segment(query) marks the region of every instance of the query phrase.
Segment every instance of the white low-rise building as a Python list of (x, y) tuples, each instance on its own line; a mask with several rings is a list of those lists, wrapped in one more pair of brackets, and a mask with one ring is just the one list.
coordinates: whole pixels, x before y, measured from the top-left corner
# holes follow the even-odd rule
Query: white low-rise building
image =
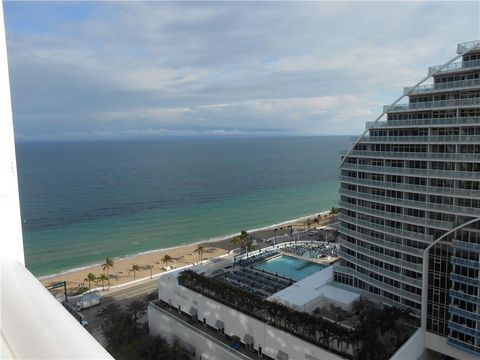
[(354, 302), (360, 300), (359, 294), (330, 285), (333, 273), (332, 266), (330, 266), (306, 278), (301, 280), (271, 296), (269, 300), (283, 304), (298, 311), (312, 312), (317, 308), (321, 308), (332, 304), (350, 312)]
[[(245, 359), (268, 358), (285, 360), (290, 359), (343, 359), (343, 357), (320, 347), (231, 307), (178, 284), (178, 276), (181, 271), (177, 271), (161, 276), (159, 283), (159, 303), (149, 305), (148, 312), (150, 331), (151, 335), (160, 335), (168, 337), (170, 341), (180, 340), (181, 345), (188, 344), (189, 351), (194, 359)], [(228, 345), (233, 344), (235, 340), (231, 340), (235, 335), (243, 345), (237, 350)], [(347, 347), (340, 349), (347, 353), (351, 352), (352, 348)]]

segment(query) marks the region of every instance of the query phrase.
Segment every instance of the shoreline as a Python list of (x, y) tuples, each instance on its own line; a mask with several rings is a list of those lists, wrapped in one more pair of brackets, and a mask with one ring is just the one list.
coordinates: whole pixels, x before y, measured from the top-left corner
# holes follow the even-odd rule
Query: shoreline
[[(240, 233), (235, 233), (175, 246), (166, 248), (150, 250), (139, 253), (113, 258), (114, 266), (109, 272), (109, 286), (105, 280), (105, 288), (113, 288), (143, 279), (156, 277), (166, 271), (162, 257), (168, 254), (172, 259), (168, 265), (173, 269), (190, 265), (199, 261), (199, 257), (195, 250), (198, 245), (202, 244), (205, 248), (202, 261), (210, 260), (227, 254), (236, 247), (229, 241)], [(88, 289), (87, 274), (92, 273), (97, 276), (107, 272), (102, 270), (103, 262), (66, 270), (59, 273), (36, 277), (45, 287), (55, 282), (66, 281), (69, 292), (75, 292), (82, 288)], [(249, 230), (247, 232), (257, 238), (272, 236), (269, 232), (278, 227), (282, 228), (291, 225), (305, 227), (308, 219), (314, 219), (319, 215), (328, 220), (329, 209), (320, 212), (281, 222)], [(139, 265), (141, 269), (135, 272), (137, 276), (131, 277), (133, 264)], [(104, 289), (101, 283), (91, 282), (91, 288)]]
[[(214, 237), (189, 243), (185, 243), (165, 248), (160, 248), (126, 255), (117, 257), (111, 259), (115, 261), (128, 260), (132, 258), (139, 257), (146, 255), (163, 252), (174, 250), (190, 246), (194, 246), (202, 244), (212, 244), (222, 242), (230, 239), (240, 234), (240, 232)], [(277, 223), (263, 227), (246, 230), (249, 234), (272, 229), (279, 226), (283, 226), (297, 223), (319, 215), (324, 215), (329, 213), (329, 209), (324, 211)], [(103, 265), (103, 263), (93, 263), (70, 269), (65, 270), (54, 274), (42, 275), (37, 277), (38, 281), (43, 281), (81, 271)]]

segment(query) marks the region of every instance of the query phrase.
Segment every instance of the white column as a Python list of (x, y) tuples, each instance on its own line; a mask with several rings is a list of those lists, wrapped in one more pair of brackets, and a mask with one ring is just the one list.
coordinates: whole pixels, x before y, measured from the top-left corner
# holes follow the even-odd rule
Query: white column
[(0, 240), (0, 253), (2, 257), (6, 257), (17, 261), (24, 265), (24, 257), (19, 198), (14, 138), (11, 103), (7, 55), (5, 29), (3, 11), (3, 7), (0, 5)]

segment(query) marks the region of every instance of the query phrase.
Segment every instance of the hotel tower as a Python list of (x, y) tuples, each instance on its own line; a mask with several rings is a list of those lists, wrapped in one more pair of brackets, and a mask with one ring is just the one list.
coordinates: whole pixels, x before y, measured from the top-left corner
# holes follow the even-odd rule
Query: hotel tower
[[(367, 123), (367, 129), (349, 151), (343, 153), (341, 165), (340, 240), (341, 260), (334, 270), (334, 281), (386, 304), (407, 309), (422, 320), (422, 327), (425, 331), (426, 347), (458, 358), (480, 357), (480, 99), (480, 41), (458, 44), (456, 57), (443, 65), (430, 67), (427, 76), (415, 86), (405, 88), (402, 96), (394, 104), (384, 107), (384, 111), (374, 123)], [(398, 104), (402, 98), (408, 98), (408, 103)], [(432, 84), (422, 85), (427, 79)], [(378, 121), (385, 116), (386, 120)]]

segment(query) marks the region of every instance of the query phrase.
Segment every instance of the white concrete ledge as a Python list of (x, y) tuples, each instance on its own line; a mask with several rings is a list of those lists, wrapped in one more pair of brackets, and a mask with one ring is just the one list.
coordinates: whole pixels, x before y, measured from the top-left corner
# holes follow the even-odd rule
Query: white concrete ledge
[(1, 330), (2, 342), (8, 346), (9, 352), (16, 359), (113, 359), (110, 355), (82, 326), (42, 285), (25, 267), (18, 262), (5, 258), (1, 258)]

